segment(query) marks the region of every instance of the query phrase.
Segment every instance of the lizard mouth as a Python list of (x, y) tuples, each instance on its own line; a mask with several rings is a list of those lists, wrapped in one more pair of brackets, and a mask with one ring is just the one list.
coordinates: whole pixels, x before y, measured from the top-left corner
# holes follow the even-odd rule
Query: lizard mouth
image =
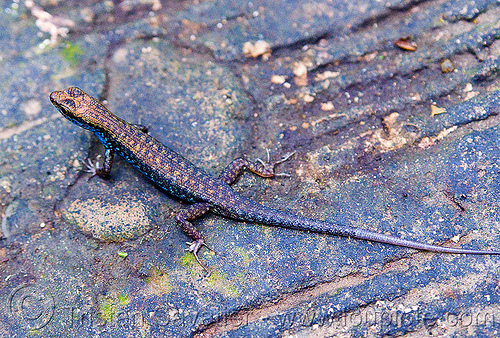
[(55, 91), (50, 94), (49, 98), (51, 102), (62, 114), (66, 116), (69, 115), (74, 115), (75, 111), (75, 103), (73, 99), (64, 91)]
[(64, 92), (60, 91), (55, 91), (51, 93), (49, 97), (50, 101), (55, 105), (59, 105), (59, 102), (63, 99), (64, 95)]
[(50, 94), (49, 98), (51, 102), (55, 105), (60, 105), (64, 106), (66, 102), (67, 103), (68, 103), (70, 107), (75, 105), (74, 104), (76, 99), (77, 101), (80, 97), (85, 95), (85, 93), (80, 89), (76, 87), (70, 87), (65, 90), (61, 91), (54, 91)]

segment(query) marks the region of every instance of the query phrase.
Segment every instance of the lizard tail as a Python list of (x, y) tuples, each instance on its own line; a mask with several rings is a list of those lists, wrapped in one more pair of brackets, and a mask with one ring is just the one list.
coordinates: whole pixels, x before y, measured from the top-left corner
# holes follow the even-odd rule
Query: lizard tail
[(383, 234), (355, 227), (341, 225), (319, 220), (299, 216), (267, 207), (252, 201), (253, 206), (245, 208), (246, 212), (239, 215), (233, 210), (233, 216), (239, 219), (252, 221), (273, 226), (278, 226), (293, 229), (327, 234), (377, 242), (420, 250), (442, 253), (459, 254), (488, 255), (500, 255), (500, 251), (493, 251), (453, 248), (433, 245)]
[(500, 251), (475, 250), (471, 249), (453, 248), (427, 244), (425, 243), (409, 240), (402, 239), (398, 237), (377, 233), (363, 229), (351, 227), (348, 227), (355, 233), (350, 237), (354, 238), (378, 242), (421, 250), (441, 253), (462, 254), (487, 255), (499, 255)]

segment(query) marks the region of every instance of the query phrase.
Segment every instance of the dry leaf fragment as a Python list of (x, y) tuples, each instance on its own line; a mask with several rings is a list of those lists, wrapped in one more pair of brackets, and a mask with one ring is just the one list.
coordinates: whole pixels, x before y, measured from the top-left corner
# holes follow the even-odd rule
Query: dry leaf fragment
[(273, 75), (271, 78), (271, 82), (277, 84), (283, 84), (286, 80), (286, 76), (278, 75)]
[(255, 58), (261, 55), (263, 59), (266, 60), (270, 57), (271, 53), (271, 46), (266, 42), (262, 40), (258, 40), (255, 44), (251, 42), (248, 42), (244, 43), (243, 48), (243, 52), (246, 57), (253, 57)]
[(334, 105), (333, 105), (332, 101), (329, 101), (325, 103), (321, 103), (321, 110), (326, 111), (330, 111), (334, 109)]
[(74, 27), (75, 25), (74, 21), (58, 16), (53, 16), (49, 13), (45, 11), (42, 7), (38, 6), (31, 0), (27, 0), (25, 3), (26, 7), (30, 10), (32, 15), (37, 18), (36, 23), (37, 27), (43, 32), (47, 32), (51, 35), (50, 44), (54, 46), (57, 42), (59, 36), (66, 37), (69, 31), (69, 28)]
[(417, 44), (413, 41), (411, 41), (411, 37), (409, 36), (405, 37), (403, 37), (398, 39), (395, 43), (396, 46), (404, 50), (409, 51), (415, 51), (417, 48)]
[(446, 109), (444, 108), (438, 107), (434, 105), (431, 105), (431, 116), (433, 116), (441, 114), (446, 113)]
[(322, 81), (331, 78), (338, 77), (340, 74), (340, 72), (326, 71), (320, 74), (317, 74), (314, 79), (316, 81)]
[(310, 103), (310, 102), (314, 101), (314, 96), (313, 96), (309, 94), (305, 94), (303, 97), (303, 99), (306, 103)]
[(441, 62), (440, 66), (442, 74), (443, 73), (448, 73), (453, 71), (454, 69), (454, 67), (452, 63), (449, 59), (445, 59)]
[(302, 62), (298, 62), (294, 64), (293, 72), (295, 76), (294, 82), (299, 86), (306, 86), (308, 81), (307, 80), (307, 69), (306, 65)]
[(418, 93), (412, 93), (411, 95), (410, 93), (410, 98), (415, 101), (421, 101), (422, 99), (420, 94)]
[(471, 92), (473, 89), (473, 87), (471, 83), (467, 83), (463, 90), (463, 92)]
[(469, 100), (475, 97), (480, 93), (476, 91), (469, 91), (471, 92), (467, 92), (464, 98), (464, 102), (465, 101)]

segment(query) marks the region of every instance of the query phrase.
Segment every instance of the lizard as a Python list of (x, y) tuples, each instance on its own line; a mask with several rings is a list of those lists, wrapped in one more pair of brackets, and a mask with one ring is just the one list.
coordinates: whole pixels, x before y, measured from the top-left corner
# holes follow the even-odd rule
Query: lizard
[(77, 125), (94, 133), (105, 147), (104, 162), (102, 167), (89, 161), (91, 172), (103, 178), (109, 177), (115, 152), (141, 172), (155, 184), (168, 193), (192, 204), (175, 215), (175, 220), (191, 240), (186, 250), (192, 253), (200, 265), (207, 270), (198, 257), (199, 249), (204, 246), (210, 249), (200, 231), (193, 225), (192, 221), (210, 211), (223, 216), (238, 220), (254, 222), (267, 225), (378, 242), (432, 252), (456, 254), (499, 255), (500, 251), (488, 251), (447, 247), (409, 240), (364, 229), (301, 216), (271, 208), (258, 203), (238, 193), (230, 186), (245, 168), (262, 177), (269, 178), (276, 176), (275, 165), (283, 161), (276, 162), (270, 166), (260, 161), (252, 162), (242, 158), (238, 158), (231, 162), (217, 178), (208, 174), (148, 134), (146, 127), (131, 124), (113, 114), (100, 102), (77, 87), (71, 87), (61, 91), (55, 91), (50, 94), (50, 101), (67, 119)]

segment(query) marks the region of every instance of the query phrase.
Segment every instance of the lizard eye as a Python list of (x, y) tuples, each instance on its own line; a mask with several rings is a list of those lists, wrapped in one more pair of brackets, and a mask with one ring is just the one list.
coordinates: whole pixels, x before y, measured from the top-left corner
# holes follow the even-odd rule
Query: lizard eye
[(70, 99), (63, 99), (59, 104), (63, 107), (68, 110), (73, 111), (75, 110), (76, 106), (74, 101)]
[(67, 89), (67, 93), (72, 96), (80, 96), (84, 94), (84, 92), (80, 89), (77, 87), (71, 87)]

